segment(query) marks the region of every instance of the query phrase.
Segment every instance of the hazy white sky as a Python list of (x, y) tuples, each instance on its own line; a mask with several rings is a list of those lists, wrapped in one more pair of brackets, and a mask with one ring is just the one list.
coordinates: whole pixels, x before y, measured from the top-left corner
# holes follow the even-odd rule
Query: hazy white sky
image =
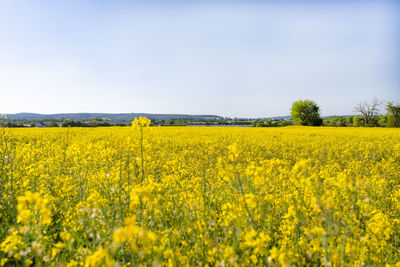
[(63, 1), (0, 0), (0, 112), (7, 113), (26, 112), (49, 113), (76, 112), (128, 112), (210, 114), (244, 117), (265, 117), (288, 114), (292, 102), (299, 99), (313, 99), (320, 105), (323, 115), (353, 114), (353, 106), (361, 100), (370, 100), (375, 96), (383, 100), (400, 101), (400, 10), (397, 1), (295, 1), (150, 1), (79, 0)]

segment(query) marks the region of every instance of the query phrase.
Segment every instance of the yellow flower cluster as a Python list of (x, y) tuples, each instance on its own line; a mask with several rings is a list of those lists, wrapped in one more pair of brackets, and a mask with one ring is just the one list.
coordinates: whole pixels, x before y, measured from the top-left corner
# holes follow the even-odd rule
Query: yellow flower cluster
[[(50, 261), (50, 256), (43, 255), (49, 244), (49, 240), (46, 236), (46, 232), (52, 221), (51, 217), (52, 215), (49, 206), (49, 200), (41, 196), (39, 192), (32, 193), (31, 191), (26, 191), (24, 195), (17, 197), (17, 206), (16, 227), (15, 225), (7, 229), (9, 234), (0, 245), (0, 251), (6, 253), (8, 257), (19, 262), (22, 258), (27, 266), (33, 263), (32, 259), (39, 256), (43, 258), (37, 262), (44, 263)], [(8, 258), (2, 261), (5, 263), (10, 262)]]
[(150, 119), (141, 118), (133, 120), (132, 127), (37, 129), (6, 129), (0, 133), (0, 266), (40, 265), (67, 266), (260, 266), (400, 266), (400, 132), (396, 129), (370, 128), (330, 128), (296, 127), (274, 128), (158, 127), (143, 135), (143, 128), (150, 126)]
[(136, 129), (145, 127), (149, 127), (151, 122), (151, 120), (145, 117), (140, 117), (139, 119), (135, 118), (132, 122), (132, 127)]
[(110, 255), (107, 250), (100, 246), (94, 253), (86, 258), (85, 263), (85, 267), (92, 267), (109, 266), (113, 266), (115, 263), (111, 256)]
[(27, 224), (31, 220), (30, 224), (39, 225), (49, 225), (51, 222), (51, 213), (48, 207), (48, 199), (41, 197), (39, 192), (32, 193), (31, 191), (26, 191), (24, 196), (19, 196), (17, 199), (18, 203), (17, 208), (18, 214), (17, 219), (17, 223)]

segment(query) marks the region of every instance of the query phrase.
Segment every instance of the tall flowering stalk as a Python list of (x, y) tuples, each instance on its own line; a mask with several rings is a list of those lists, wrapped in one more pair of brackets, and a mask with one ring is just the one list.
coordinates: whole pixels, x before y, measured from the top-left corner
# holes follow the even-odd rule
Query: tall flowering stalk
[(151, 120), (145, 117), (140, 117), (139, 119), (135, 118), (132, 122), (132, 127), (135, 129), (139, 129), (140, 131), (140, 144), (141, 162), (141, 184), (144, 178), (144, 166), (143, 147), (143, 128), (150, 127)]

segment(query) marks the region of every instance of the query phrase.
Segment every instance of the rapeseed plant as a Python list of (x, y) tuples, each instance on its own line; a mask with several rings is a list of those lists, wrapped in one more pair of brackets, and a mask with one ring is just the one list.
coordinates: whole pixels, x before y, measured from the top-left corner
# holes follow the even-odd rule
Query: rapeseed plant
[(400, 261), (400, 136), (397, 129), (288, 127), (284, 128), (228, 128), (158, 127), (149, 132), (150, 120), (141, 117), (132, 122), (132, 127), (49, 129), (1, 129), (0, 138), (0, 265), (107, 266), (151, 265), (160, 266), (271, 266), (304, 265), (351, 266), (398, 265)]

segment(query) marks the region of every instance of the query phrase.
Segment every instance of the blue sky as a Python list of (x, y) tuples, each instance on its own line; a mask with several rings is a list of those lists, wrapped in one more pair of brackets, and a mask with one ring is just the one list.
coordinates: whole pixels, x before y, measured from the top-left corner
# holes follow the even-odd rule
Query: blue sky
[(26, 112), (49, 113), (76, 112), (129, 112), (211, 114), (235, 117), (268, 117), (288, 114), (292, 102), (301, 99), (311, 99), (319, 103), (323, 115), (353, 114), (353, 106), (361, 100), (370, 100), (375, 96), (383, 100), (400, 102), (400, 49), (399, 4), (395, 1), (168, 1), (39, 1), (0, 0), (0, 112), (7, 113)]

